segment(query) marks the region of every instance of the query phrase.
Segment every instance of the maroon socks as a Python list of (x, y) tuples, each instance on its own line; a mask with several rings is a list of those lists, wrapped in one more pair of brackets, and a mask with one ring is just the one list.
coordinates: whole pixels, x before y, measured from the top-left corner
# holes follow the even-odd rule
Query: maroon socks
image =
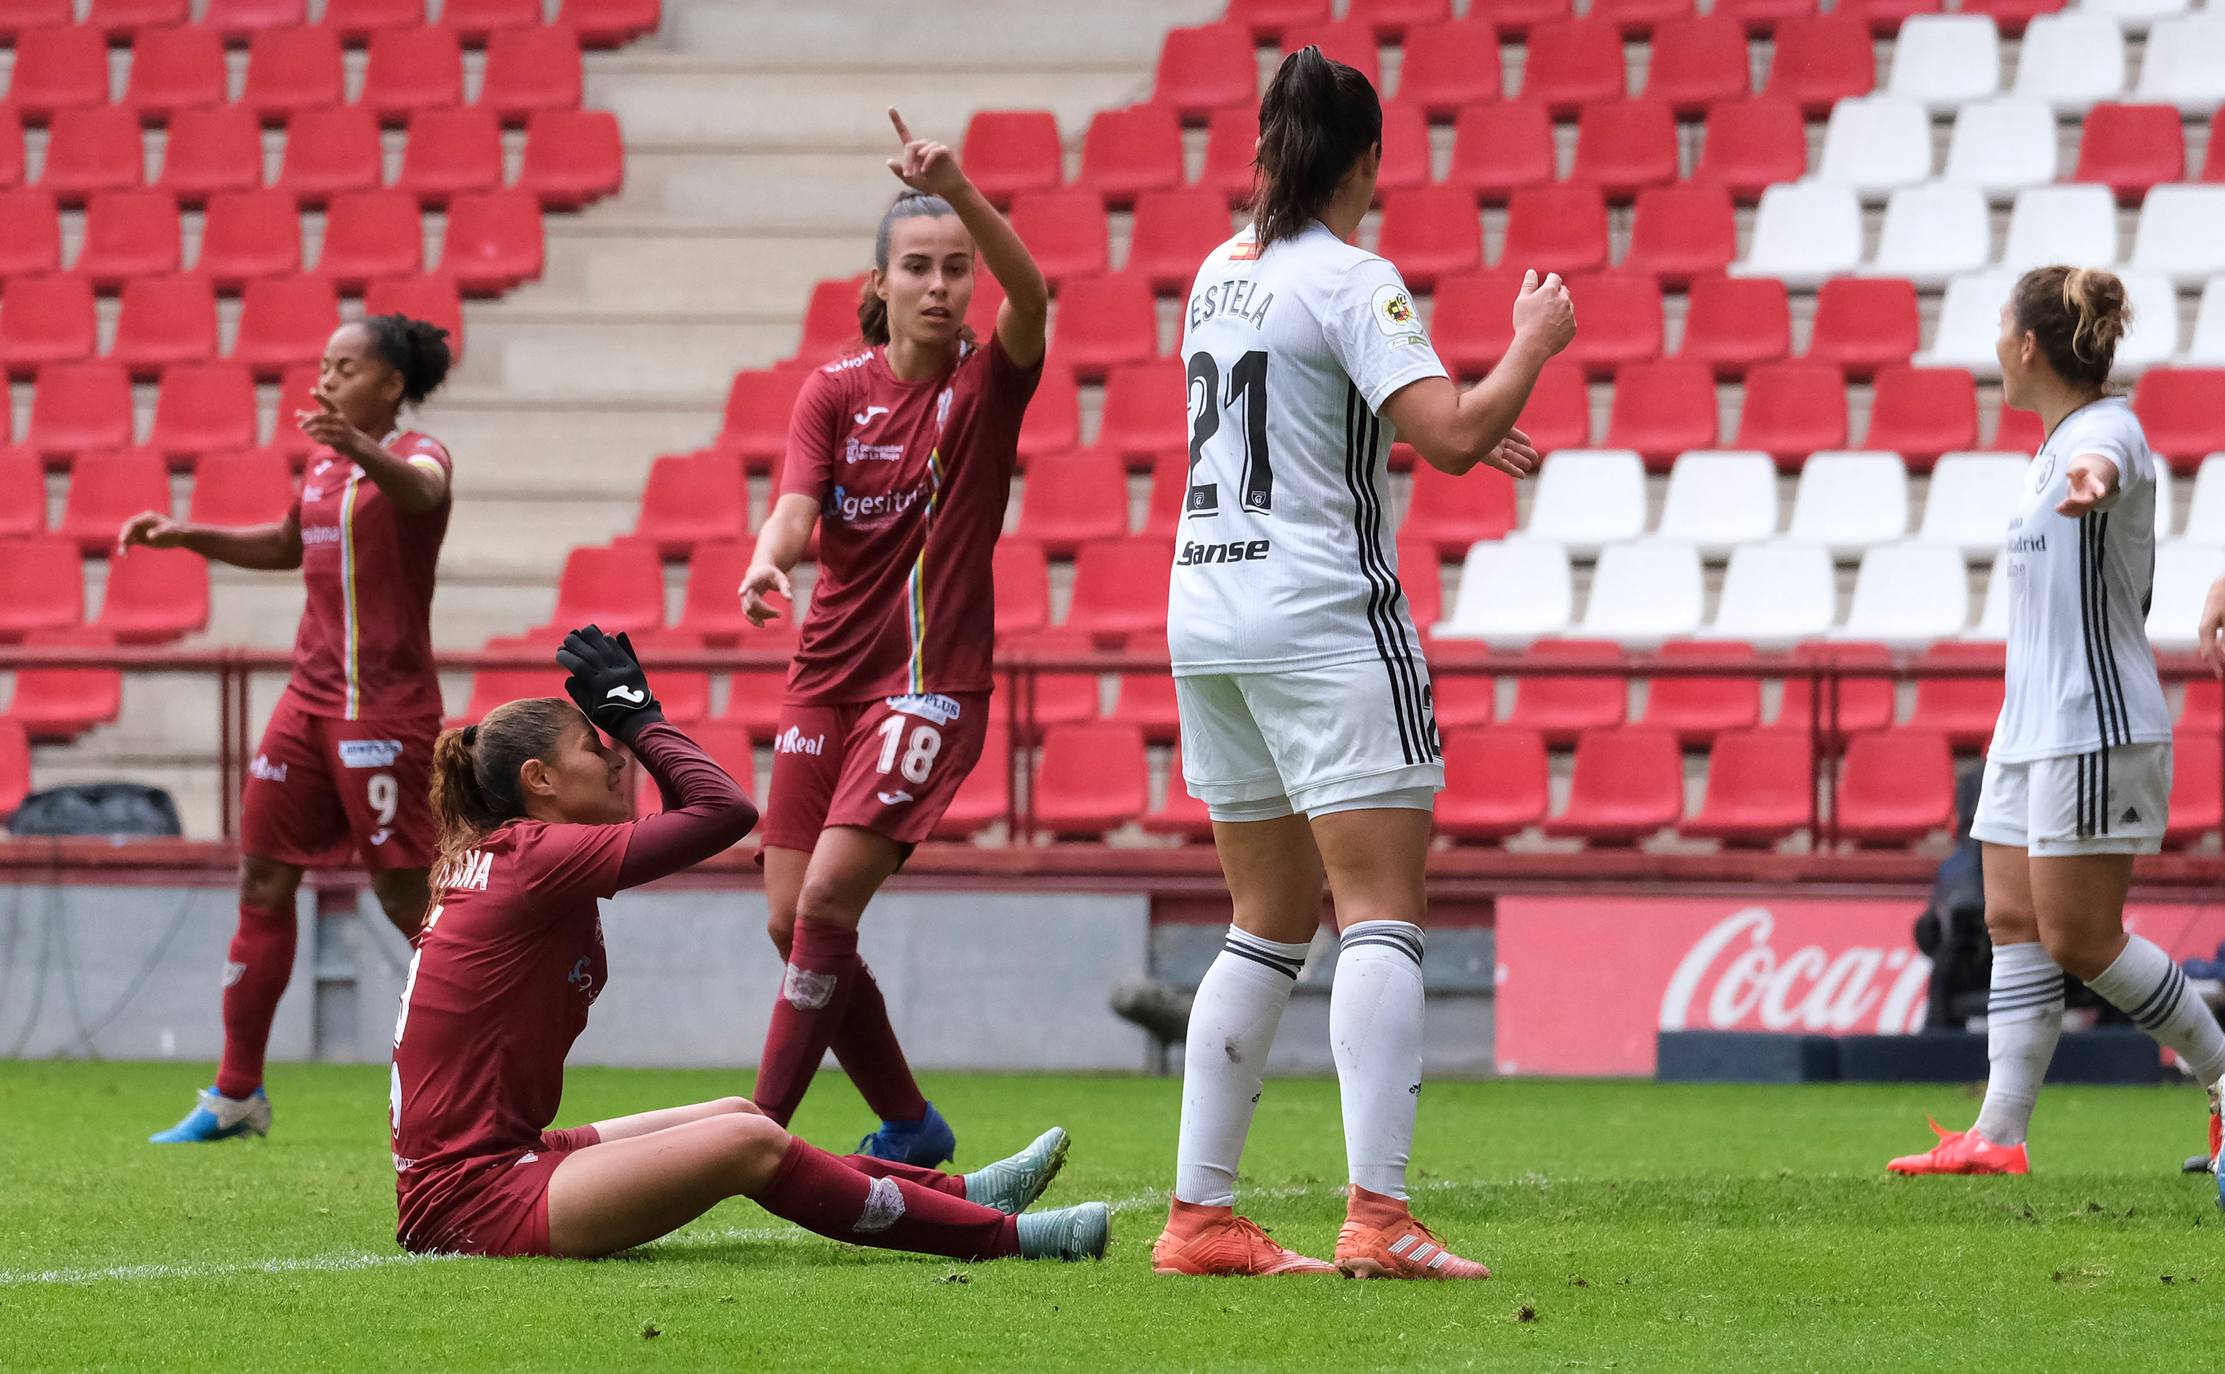
[(262, 1085), (267, 1044), (275, 1011), (289, 980), (296, 947), (297, 929), (294, 911), (273, 912), (242, 905), (239, 910), (239, 924), (230, 944), (222, 994), (224, 1046), (214, 1088), (222, 1097), (244, 1099)]

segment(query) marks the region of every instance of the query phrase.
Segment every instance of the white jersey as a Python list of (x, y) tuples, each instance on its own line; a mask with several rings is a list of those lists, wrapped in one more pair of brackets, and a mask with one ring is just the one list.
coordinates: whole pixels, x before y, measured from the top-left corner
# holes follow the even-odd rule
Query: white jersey
[(1320, 667), (1378, 658), (1415, 699), (1425, 694), (1420, 642), (1397, 573), (1385, 464), (1393, 434), (1376, 412), (1391, 395), (1414, 380), (1445, 375), (1397, 269), (1382, 258), (1346, 243), (1317, 220), (1296, 236), (1260, 250), (1249, 228), (1208, 255), (1187, 300), (1182, 340), (1190, 412), (1190, 482), (1177, 532), (1168, 619), (1171, 660), (1175, 676)]
[[(2030, 464), (2024, 505), (2010, 522), (2003, 554), (2010, 595), (2005, 699), (1988, 758), (2011, 764), (2081, 754), (2126, 744), (2170, 742), (2171, 722), (2145, 629), (2154, 571), (2155, 458), (2127, 401), (2109, 396), (2074, 411), (2060, 422)], [(2068, 493), (2067, 473), (2073, 459), (2086, 453), (2104, 456), (2118, 468), (2118, 489), (2104, 507), (2076, 520), (2056, 513)]]

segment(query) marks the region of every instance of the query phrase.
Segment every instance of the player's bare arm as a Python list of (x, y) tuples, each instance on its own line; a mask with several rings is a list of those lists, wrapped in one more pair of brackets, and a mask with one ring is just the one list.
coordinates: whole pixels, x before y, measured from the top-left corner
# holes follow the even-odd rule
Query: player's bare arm
[(347, 418), (322, 392), (314, 394), (319, 410), (296, 412), (297, 427), (313, 442), (329, 448), (361, 467), (368, 478), (399, 508), (415, 515), (437, 509), (448, 496), (448, 474), (437, 462), (398, 456)]
[(291, 512), (281, 521), (261, 526), (229, 528), (190, 524), (148, 510), (127, 520), (120, 531), (117, 547), (119, 554), (135, 546), (186, 549), (209, 560), (249, 570), (292, 570), (302, 563), (302, 544), (297, 516)]
[(781, 495), (760, 532), (751, 563), (738, 590), (744, 613), (754, 625), (763, 626), (784, 614), (767, 599), (774, 594), (791, 603), (793, 598), (788, 572), (802, 556), (818, 518), (819, 506), (812, 498), (798, 493)]
[(2103, 454), (2085, 453), (2075, 456), (2066, 472), (2068, 495), (2056, 508), (2059, 514), (2075, 519), (2105, 507), (2119, 490), (2119, 472), (2116, 464)]
[(2220, 678), (2225, 678), (2225, 577), (2220, 577), (2210, 588), (2205, 599), (2198, 626), (2197, 637), (2198, 650), (2202, 658)]
[(1541, 280), (1535, 270), (1527, 273), (1513, 309), (1514, 342), (1488, 376), (1463, 392), (1446, 377), (1422, 378), (1396, 391), (1381, 407), (1400, 439), (1414, 446), (1424, 460), (1443, 471), (1461, 475), (1482, 463), (1519, 478), (1533, 472), (1539, 457), (1515, 424), (1545, 363), (1573, 340), (1576, 326), (1572, 299), (1557, 273)]
[(887, 111), (903, 147), (901, 154), (887, 161), (891, 170), (910, 188), (939, 197), (949, 203), (978, 247), (983, 264), (1005, 291), (995, 331), (1006, 355), (1018, 366), (1030, 369), (1044, 356), (1049, 293), (1046, 280), (1017, 233), (965, 175), (953, 150), (943, 143), (915, 138), (896, 108)]

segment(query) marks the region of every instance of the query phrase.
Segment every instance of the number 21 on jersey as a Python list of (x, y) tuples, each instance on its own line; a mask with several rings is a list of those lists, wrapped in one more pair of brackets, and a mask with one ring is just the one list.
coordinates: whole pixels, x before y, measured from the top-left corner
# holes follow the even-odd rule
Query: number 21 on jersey
[(1186, 371), (1190, 414), (1189, 477), (1184, 509), (1189, 516), (1204, 517), (1219, 513), (1219, 483), (1200, 480), (1198, 469), (1206, 445), (1221, 432), (1223, 405), (1233, 408), (1241, 401), (1244, 407), (1241, 426), (1232, 431), (1242, 439), (1241, 509), (1267, 515), (1272, 511), (1273, 477), (1268, 438), (1267, 383), (1268, 354), (1262, 349), (1245, 353), (1228, 372), (1224, 389), (1219, 363), (1211, 353), (1201, 350), (1188, 358)]

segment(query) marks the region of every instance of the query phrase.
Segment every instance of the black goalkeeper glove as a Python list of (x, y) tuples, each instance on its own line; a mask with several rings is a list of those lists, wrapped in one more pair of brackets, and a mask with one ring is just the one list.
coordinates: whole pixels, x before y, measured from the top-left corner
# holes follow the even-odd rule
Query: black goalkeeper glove
[(592, 625), (568, 633), (555, 659), (569, 674), (565, 687), (570, 697), (595, 726), (630, 747), (639, 730), (664, 718), (626, 634), (611, 638)]

